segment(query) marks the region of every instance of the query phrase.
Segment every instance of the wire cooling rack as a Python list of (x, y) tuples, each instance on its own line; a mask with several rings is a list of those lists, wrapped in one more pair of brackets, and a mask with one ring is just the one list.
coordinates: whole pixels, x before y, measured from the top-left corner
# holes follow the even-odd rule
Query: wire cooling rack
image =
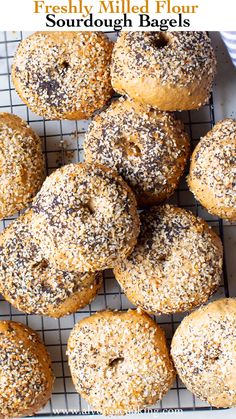
[[(93, 413), (88, 405), (75, 391), (68, 367), (66, 353), (66, 345), (71, 329), (77, 321), (95, 312), (106, 308), (117, 309), (133, 308), (124, 295), (110, 271), (105, 271), (104, 276), (104, 285), (95, 300), (88, 306), (73, 315), (56, 320), (35, 315), (26, 315), (19, 312), (0, 297), (0, 320), (10, 319), (24, 323), (38, 331), (50, 352), (53, 363), (53, 367), (56, 379), (51, 400), (37, 416), (47, 416), (75, 414), (79, 415)], [(43, 119), (32, 113), (21, 101), (15, 91), (11, 79), (11, 68), (13, 56), (20, 41), (30, 33), (22, 32), (0, 32), (0, 112), (6, 112), (13, 113), (28, 121), (32, 128), (41, 136), (42, 140), (48, 174), (64, 164), (83, 160), (83, 138), (90, 121), (52, 121)], [(206, 410), (213, 409), (207, 404), (194, 397), (177, 378), (176, 383), (164, 399), (148, 411), (170, 411), (176, 412), (181, 411)], [(184, 122), (187, 130), (191, 137), (192, 148), (194, 148), (199, 138), (212, 128), (214, 124), (214, 107), (212, 97), (210, 103), (197, 111), (183, 112), (178, 115)], [(189, 210), (205, 219), (219, 234), (224, 243), (224, 226), (221, 219), (211, 216), (196, 202), (188, 189), (184, 178), (175, 194), (169, 201)], [(183, 315), (164, 315), (156, 319), (166, 332), (167, 339), (170, 340)], [(224, 276), (216, 298), (229, 295), (226, 264), (224, 264)], [(0, 229), (4, 229), (16, 216), (1, 221)], [(114, 39), (116, 35), (114, 33), (108, 35)]]

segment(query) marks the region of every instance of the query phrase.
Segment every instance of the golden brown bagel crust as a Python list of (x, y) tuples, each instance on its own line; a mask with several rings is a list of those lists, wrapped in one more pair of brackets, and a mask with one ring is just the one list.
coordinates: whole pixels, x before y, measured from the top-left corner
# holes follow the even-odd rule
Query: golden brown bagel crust
[(45, 177), (45, 169), (44, 160), (41, 147), (41, 141), (37, 134), (19, 117), (15, 115), (6, 113), (0, 113), (0, 219), (7, 217), (26, 207), (29, 202), (31, 201), (38, 191)]
[(47, 178), (33, 203), (32, 209), (34, 213), (32, 224), (35, 236), (39, 238), (41, 247), (47, 259), (59, 269), (68, 271), (91, 272), (113, 267), (117, 260), (127, 256), (132, 250), (136, 242), (139, 231), (139, 219), (137, 211), (137, 206), (134, 194), (121, 177), (111, 169), (101, 165), (94, 165), (83, 163), (67, 165), (57, 170)]
[(236, 406), (236, 377), (235, 373), (236, 367), (236, 300), (232, 298), (225, 298), (213, 302), (195, 311), (185, 318), (177, 329), (172, 340), (171, 351), (177, 371), (182, 381), (191, 392), (201, 399), (218, 408), (222, 407), (224, 408)]
[(202, 205), (211, 213), (218, 216), (232, 221), (236, 220), (236, 130), (236, 121), (232, 119), (226, 119), (217, 123), (211, 131), (204, 137), (200, 140), (193, 153), (191, 160), (190, 172), (188, 178), (188, 184), (190, 189)]
[(82, 320), (76, 325), (71, 333), (68, 343), (68, 358), (73, 381), (76, 389), (87, 402), (96, 410), (106, 415), (123, 414), (133, 411), (137, 411), (160, 400), (172, 385), (175, 375), (172, 362), (168, 352), (165, 336), (160, 327), (147, 315), (140, 311), (132, 311), (127, 312), (111, 311), (103, 311)]
[(97, 272), (90, 273), (68, 272), (56, 269), (45, 257), (39, 245), (38, 239), (33, 235), (32, 228), (32, 211), (30, 210), (12, 223), (0, 236), (0, 292), (6, 300), (19, 310), (29, 314), (36, 314), (58, 318), (75, 312), (81, 308), (85, 307), (96, 295), (102, 281), (102, 274)]
[(112, 103), (109, 107), (94, 118), (87, 133), (84, 145), (85, 161), (92, 163), (99, 163), (110, 167), (117, 171), (135, 192), (139, 206), (152, 205), (168, 198), (175, 190), (184, 170), (189, 150), (189, 139), (182, 122), (175, 119), (173, 115), (158, 111), (124, 98), (120, 99)]
[(208, 226), (206, 222), (196, 217), (191, 213), (183, 209), (168, 205), (158, 206), (141, 213), (141, 229), (137, 244), (130, 256), (120, 261), (114, 269), (115, 276), (130, 301), (149, 313), (153, 314), (183, 312), (191, 309), (207, 301), (220, 284), (222, 272), (222, 259), (223, 251), (220, 239), (214, 231)]
[(20, 97), (32, 111), (38, 115), (51, 119), (88, 119), (94, 111), (102, 107), (111, 96), (112, 92), (110, 80), (110, 63), (113, 44), (103, 33), (93, 32), (56, 32), (37, 32), (22, 41), (19, 46), (15, 56), (12, 71), (13, 82)]
[(113, 52), (111, 73), (113, 89), (119, 93), (125, 94), (132, 98), (138, 102), (150, 105), (164, 111), (170, 111), (194, 109), (198, 108), (207, 102), (212, 86), (216, 65), (215, 55), (211, 43), (210, 39), (205, 32), (140, 32), (122, 32), (115, 45)]
[(31, 416), (40, 411), (48, 401), (51, 395), (54, 378), (52, 373), (50, 357), (45, 347), (36, 333), (29, 328), (22, 324), (9, 321), (1, 321), (0, 325), (0, 418), (3, 419)]

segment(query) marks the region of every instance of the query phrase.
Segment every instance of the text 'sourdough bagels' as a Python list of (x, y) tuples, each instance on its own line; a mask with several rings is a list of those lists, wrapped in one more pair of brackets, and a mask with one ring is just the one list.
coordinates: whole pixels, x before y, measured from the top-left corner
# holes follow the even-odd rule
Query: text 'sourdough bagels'
[(84, 163), (67, 165), (55, 171), (47, 178), (32, 204), (32, 231), (39, 239), (41, 248), (46, 258), (58, 268), (63, 270), (84, 272), (101, 270), (113, 267), (118, 260), (127, 256), (132, 250), (136, 242), (139, 231), (139, 218), (134, 194), (129, 187), (119, 175), (109, 168), (99, 165), (92, 165)]
[(110, 63), (113, 44), (103, 33), (93, 32), (56, 32), (37, 32), (31, 35), (20, 43), (15, 56), (12, 71), (13, 82), (17, 92), (21, 98), (32, 111), (38, 115), (51, 119), (88, 119), (94, 111), (102, 107), (111, 96), (112, 92), (110, 77)]
[(231, 298), (225, 298), (213, 302), (195, 311), (185, 318), (177, 329), (174, 335), (171, 346), (171, 353), (178, 373), (182, 381), (191, 392), (201, 399), (206, 401), (213, 406), (226, 408), (236, 406), (236, 377), (235, 373), (236, 367), (236, 300)]
[(122, 32), (114, 47), (113, 53), (111, 74), (113, 89), (119, 93), (127, 95), (137, 101), (157, 108), (161, 110), (171, 111), (196, 109), (205, 104), (209, 98), (215, 72), (216, 64), (215, 56), (211, 41), (206, 32), (168, 32), (164, 33), (160, 32)]
[(76, 389), (81, 395), (94, 409), (107, 415), (117, 415), (140, 410), (147, 406), (155, 403), (162, 398), (172, 385), (175, 375), (172, 362), (168, 352), (165, 336), (160, 327), (147, 315), (140, 311), (130, 310), (128, 312), (110, 311), (103, 311), (84, 319), (76, 324), (70, 335), (67, 352), (73, 381)]

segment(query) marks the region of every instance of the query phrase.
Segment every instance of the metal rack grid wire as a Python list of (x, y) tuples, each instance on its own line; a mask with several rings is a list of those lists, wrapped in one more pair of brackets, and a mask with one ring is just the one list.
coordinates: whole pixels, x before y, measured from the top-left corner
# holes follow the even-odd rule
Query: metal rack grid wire
[[(76, 393), (70, 377), (66, 355), (66, 346), (68, 337), (72, 328), (77, 321), (99, 310), (107, 308), (124, 310), (132, 307), (112, 275), (112, 271), (105, 271), (104, 276), (104, 284), (95, 300), (89, 305), (75, 314), (56, 320), (34, 315), (26, 315), (18, 311), (0, 297), (0, 320), (12, 319), (27, 324), (40, 334), (51, 355), (56, 379), (51, 400), (36, 416), (40, 417), (44, 416), (63, 415), (70, 413), (79, 415), (91, 413), (91, 407)], [(83, 139), (90, 121), (52, 121), (41, 118), (31, 112), (22, 102), (16, 93), (11, 80), (11, 66), (15, 51), (20, 41), (30, 33), (18, 32), (0, 32), (0, 112), (8, 112), (16, 114), (26, 120), (37, 133), (41, 136), (43, 148), (45, 155), (47, 174), (64, 164), (83, 160)], [(147, 411), (181, 411), (208, 410), (213, 409), (207, 404), (194, 397), (177, 378), (173, 387), (163, 400)], [(192, 148), (194, 148), (199, 138), (212, 128), (215, 121), (213, 99), (209, 103), (198, 111), (191, 111), (179, 113), (178, 117), (182, 119), (190, 135)], [(196, 202), (187, 187), (184, 176), (175, 194), (169, 201), (189, 210), (205, 219), (219, 234), (224, 243), (224, 225), (221, 219), (210, 215)], [(169, 316), (165, 315), (155, 318), (166, 332), (167, 339), (170, 340), (183, 315), (176, 314)], [(224, 262), (224, 276), (218, 292), (214, 297), (229, 296), (226, 264)], [(1, 221), (0, 229), (4, 229), (17, 215)], [(109, 36), (114, 39), (116, 34), (110, 32)]]

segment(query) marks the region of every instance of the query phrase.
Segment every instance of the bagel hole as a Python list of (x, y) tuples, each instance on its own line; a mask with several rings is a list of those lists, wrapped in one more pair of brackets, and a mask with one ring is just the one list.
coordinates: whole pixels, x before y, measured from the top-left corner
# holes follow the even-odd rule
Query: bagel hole
[(137, 143), (131, 141), (130, 143), (129, 141), (129, 151), (128, 149), (129, 155), (132, 155), (138, 157), (141, 155), (141, 150)]
[(61, 63), (61, 67), (65, 70), (68, 70), (70, 66), (69, 62), (65, 60)]
[(167, 35), (163, 33), (159, 33), (158, 36), (158, 38), (155, 38), (154, 43), (154, 47), (158, 49), (160, 49), (165, 48), (168, 44), (169, 46), (169, 40)]
[(132, 138), (128, 138), (124, 136), (119, 140), (118, 145), (118, 146), (122, 148), (125, 154), (129, 157), (129, 156), (140, 157), (142, 152), (140, 147), (136, 139)]
[(37, 268), (41, 270), (44, 270), (48, 268), (49, 264), (49, 262), (45, 259), (40, 260), (42, 261), (37, 262), (34, 264), (32, 266), (33, 269), (37, 269)]
[(88, 210), (90, 214), (94, 214), (96, 209), (95, 206), (95, 202), (93, 198), (92, 198), (87, 202), (86, 207)]
[(158, 260), (162, 262), (165, 262), (167, 260), (167, 256), (166, 255), (163, 255), (159, 256)]
[(113, 368), (116, 367), (116, 366), (124, 361), (124, 358), (122, 357), (118, 357), (110, 361), (109, 362), (109, 367)]

